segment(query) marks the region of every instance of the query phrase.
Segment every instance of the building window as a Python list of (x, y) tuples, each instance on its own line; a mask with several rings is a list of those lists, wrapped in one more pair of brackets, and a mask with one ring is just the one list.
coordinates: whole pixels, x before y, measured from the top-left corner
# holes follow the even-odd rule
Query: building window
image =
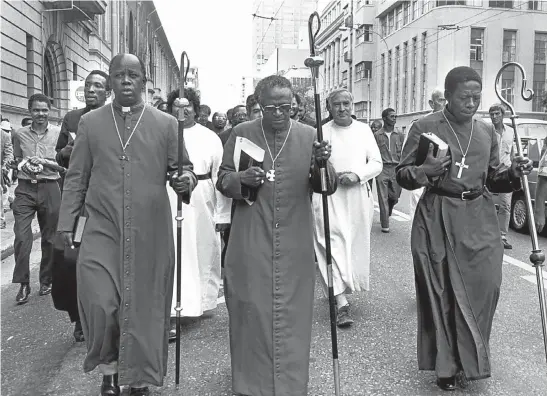
[(394, 13), (392, 12), (391, 11), (388, 15), (388, 35), (392, 33), (394, 30)]
[(536, 10), (547, 11), (547, 1), (528, 1), (528, 9), (531, 10)]
[(535, 94), (533, 100), (533, 111), (541, 112), (545, 110), (545, 107), (543, 103), (547, 90), (547, 33), (535, 33), (534, 58), (533, 83), (533, 89)]
[(348, 71), (346, 70), (342, 72), (342, 85), (347, 88), (348, 78)]
[(422, 35), (422, 87), (421, 108), (423, 111), (426, 107), (427, 89), (427, 67), (428, 69), (427, 62), (427, 41), (426, 43), (427, 34), (425, 31)]
[(381, 100), (380, 106), (383, 110), (384, 106), (385, 94), (385, 72), (386, 74), (385, 65), (385, 54), (381, 54), (381, 81), (380, 86), (381, 84), (380, 91), (380, 102)]
[(464, 0), (459, 0), (457, 1), (436, 1), (436, 5), (437, 7), (441, 6), (454, 5), (466, 5), (466, 1)]
[(411, 70), (412, 75), (411, 80), (412, 94), (411, 111), (416, 111), (417, 95), (417, 89), (416, 85), (417, 79), (417, 37), (412, 38), (412, 72)]
[(410, 21), (410, 2), (405, 2), (403, 6), (403, 25), (407, 25)]
[(392, 79), (392, 53), (391, 49), (388, 53), (388, 62), (387, 68), (388, 66), (387, 75), (387, 106), (389, 107), (391, 103), (391, 99)]
[(489, 1), (489, 6), (495, 8), (513, 8), (513, 1)]
[(365, 42), (372, 42), (372, 25), (366, 24), (365, 25), (361, 25), (357, 30), (356, 35), (356, 43), (359, 44)]
[[(508, 62), (516, 61), (516, 31), (509, 31), (505, 30), (503, 36), (503, 52), (502, 63), (504, 64)], [(502, 83), (501, 92), (503, 97), (512, 104), (514, 103), (514, 95), (515, 73), (515, 69), (513, 65), (504, 70), (502, 77)]]
[(484, 29), (472, 28), (471, 30), (470, 53), (470, 66), (482, 77), (483, 66), (484, 54)]
[(72, 76), (72, 80), (74, 81), (78, 81), (78, 66), (74, 61), (73, 63)]
[(54, 65), (50, 50), (47, 48), (44, 57), (44, 61), (42, 85), (42, 90), (43, 94), (49, 97), (52, 104), (55, 96), (54, 89), (55, 81), (53, 72), (54, 68), (53, 65)]
[(131, 11), (129, 15), (129, 31), (128, 35), (129, 41), (129, 53), (135, 54), (134, 41), (134, 23), (132, 11)]
[(402, 28), (403, 24), (403, 6), (399, 6), (396, 10), (396, 23), (395, 30), (398, 30)]
[(382, 17), (380, 21), (381, 33), (382, 37), (384, 37), (384, 38), (388, 35), (387, 18), (385, 15), (384, 17)]
[(342, 53), (346, 53), (348, 50), (348, 42), (349, 44), (348, 38), (345, 38), (342, 43), (342, 48), (343, 46)]
[(406, 113), (408, 109), (407, 108), (407, 97), (408, 91), (407, 93), (408, 79), (408, 42), (403, 43), (403, 65), (402, 86), (403, 86), (402, 93), (402, 108), (403, 113)]
[(364, 61), (357, 64), (356, 63), (355, 70), (355, 80), (358, 81), (362, 79), (364, 79), (370, 76), (371, 77), (372, 76), (371, 71), (372, 73), (372, 62), (370, 61)]
[(370, 106), (370, 102), (366, 101), (363, 101), (355, 103), (354, 109), (356, 118), (361, 119), (367, 119)]
[(412, 20), (414, 20), (418, 18), (420, 16), (419, 11), (419, 5), (417, 0), (416, 0), (412, 2)]
[(400, 110), (399, 104), (400, 82), (400, 48), (398, 45), (395, 49), (395, 89), (394, 93), (395, 97), (395, 110), (398, 111)]
[(433, 4), (431, 0), (424, 0), (422, 3), (422, 14), (424, 14), (428, 12), (431, 9), (432, 5)]

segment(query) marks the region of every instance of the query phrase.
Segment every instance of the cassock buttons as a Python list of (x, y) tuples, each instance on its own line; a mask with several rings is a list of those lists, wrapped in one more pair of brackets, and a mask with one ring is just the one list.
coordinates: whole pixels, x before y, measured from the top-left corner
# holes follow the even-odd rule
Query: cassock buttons
[(130, 238), (126, 238), (126, 241), (129, 242), (130, 240)]
[(279, 228), (279, 223), (276, 223), (275, 226), (275, 228)]

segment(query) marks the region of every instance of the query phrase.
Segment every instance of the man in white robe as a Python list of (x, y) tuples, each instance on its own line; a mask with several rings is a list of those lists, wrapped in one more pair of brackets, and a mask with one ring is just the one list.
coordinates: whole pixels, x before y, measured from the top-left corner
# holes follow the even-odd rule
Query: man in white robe
[[(189, 104), (184, 109), (184, 137), (185, 147), (191, 160), (195, 161), (194, 170), (198, 180), (198, 184), (193, 193), (190, 205), (183, 205), (182, 241), (182, 293), (181, 297), (182, 317), (200, 317), (206, 312), (216, 308), (221, 279), (221, 249), (220, 232), (229, 226), (230, 218), (231, 200), (222, 195), (215, 187), (219, 167), (222, 161), (223, 151), (221, 141), (216, 133), (196, 122), (196, 117), (200, 107), (200, 98), (194, 89), (189, 88), (184, 91), (184, 98), (188, 99)], [(175, 99), (179, 97), (179, 90), (170, 93), (168, 100), (168, 108), (170, 113), (176, 116), (179, 108), (175, 106)], [(176, 213), (177, 197), (173, 192), (170, 196), (170, 202), (173, 213)], [(176, 317), (176, 285), (172, 305), (171, 316)], [(173, 218), (173, 228), (177, 228), (177, 222)], [(171, 338), (176, 334), (172, 331)], [(176, 231), (174, 234), (176, 243)]]
[[(349, 304), (345, 295), (354, 291), (369, 290), (370, 256), (370, 237), (373, 221), (374, 203), (369, 180), (380, 174), (383, 165), (379, 149), (370, 127), (367, 124), (352, 120), (353, 96), (347, 89), (337, 89), (330, 94), (327, 102), (333, 119), (323, 126), (324, 139), (336, 148), (330, 159), (339, 176), (340, 181), (338, 190), (328, 197), (334, 288), (337, 305), (337, 326), (348, 327), (353, 323), (349, 310)], [(327, 273), (322, 198), (321, 194), (313, 194), (312, 202), (314, 217), (314, 246), (325, 292), (327, 283)]]

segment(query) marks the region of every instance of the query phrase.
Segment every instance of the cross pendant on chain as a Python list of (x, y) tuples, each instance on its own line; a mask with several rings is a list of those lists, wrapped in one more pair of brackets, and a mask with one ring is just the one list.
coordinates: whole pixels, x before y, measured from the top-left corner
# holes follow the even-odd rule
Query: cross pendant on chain
[(266, 173), (266, 176), (267, 180), (271, 182), (275, 180), (275, 171), (273, 168)]
[(467, 169), (470, 167), (464, 163), (466, 159), (465, 156), (462, 156), (462, 158), (461, 162), (456, 162), (455, 165), (459, 167), (459, 170), (457, 176), (458, 179), (461, 178), (464, 168)]

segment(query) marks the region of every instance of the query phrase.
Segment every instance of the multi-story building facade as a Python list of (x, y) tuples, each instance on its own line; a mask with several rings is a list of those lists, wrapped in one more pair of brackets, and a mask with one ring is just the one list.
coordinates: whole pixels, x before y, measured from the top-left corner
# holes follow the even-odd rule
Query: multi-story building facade
[(261, 71), (262, 67), (267, 61), (276, 48), (306, 49), (308, 44), (307, 35), (304, 41), (303, 33), (307, 32), (307, 22), (311, 13), (317, 10), (318, 0), (254, 0), (253, 5), (253, 10), (255, 10), (253, 17), (253, 30), (252, 37), (253, 59), (252, 70), (257, 73)]
[(83, 81), (92, 69), (107, 71), (110, 59), (118, 53), (129, 52), (140, 56), (147, 68), (147, 100), (151, 103), (178, 86), (179, 70), (154, 5), (154, 1), (9, 1), (1, 0), (1, 45), (2, 49), (1, 70), (1, 114), (17, 126), (22, 118), (28, 116), (27, 101), (32, 94), (41, 92), (50, 97), (52, 105), (50, 116), (52, 122), (62, 119), (65, 113), (73, 108), (71, 94), (74, 83)]
[[(484, 1), (480, 0), (454, 1), (380, 1), (338, 0), (330, 3), (322, 14), (323, 24), (320, 47), (326, 65), (321, 68), (323, 96), (338, 86), (347, 86), (355, 96), (355, 113), (360, 118), (367, 118), (361, 110), (365, 105), (356, 105), (368, 97), (368, 80), (358, 85), (363, 68), (371, 68), (371, 118), (379, 119), (383, 108), (393, 107), (399, 115), (398, 125), (405, 127), (416, 117), (429, 111), (428, 98), (434, 87), (443, 87), (446, 74), (452, 67), (467, 65), (476, 69), (483, 78), (483, 93), (480, 113), (485, 114), (491, 104), (498, 102), (494, 88), (496, 74), (505, 62), (514, 61), (521, 63), (527, 72), (528, 85), (536, 94), (533, 101), (527, 102), (520, 97), (521, 77), (515, 70), (507, 70), (501, 78), (501, 90), (522, 117), (547, 118), (542, 100), (546, 91), (546, 74), (547, 32), (543, 27), (547, 26), (547, 1)], [(359, 59), (357, 50), (363, 43), (355, 38), (362, 28), (372, 32), (368, 49)], [(357, 66), (363, 61), (371, 61), (371, 65)], [(365, 19), (374, 14), (375, 19)], [(359, 9), (366, 11), (360, 16)]]

